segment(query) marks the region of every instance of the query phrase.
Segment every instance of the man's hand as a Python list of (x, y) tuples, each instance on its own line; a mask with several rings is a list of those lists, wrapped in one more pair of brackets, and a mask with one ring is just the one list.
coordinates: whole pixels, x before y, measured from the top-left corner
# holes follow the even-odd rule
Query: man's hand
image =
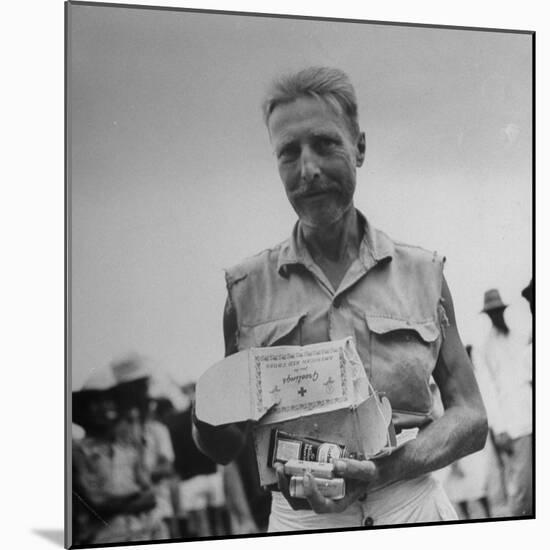
[[(367, 473), (368, 467), (362, 470), (359, 468), (350, 468), (350, 471), (356, 475), (356, 477), (350, 476), (346, 480), (346, 494), (342, 499), (334, 500), (323, 496), (318, 489), (314, 476), (307, 471), (304, 475), (304, 491), (305, 499), (291, 497), (289, 491), (289, 477), (284, 474), (284, 466), (280, 463), (276, 463), (275, 466), (277, 473), (279, 484), (279, 488), (292, 508), (295, 510), (304, 509), (311, 509), (318, 514), (342, 512), (357, 500), (365, 498), (369, 481), (365, 481), (370, 477)], [(357, 463), (370, 461), (345, 460), (341, 461), (340, 470), (348, 470), (344, 463), (352, 462)], [(363, 475), (359, 474), (360, 469)]]
[(376, 463), (371, 460), (339, 459), (334, 462), (334, 470), (335, 474), (346, 479), (356, 480), (364, 483), (369, 486), (371, 486), (379, 481), (379, 472)]
[(350, 478), (346, 479), (346, 495), (341, 499), (335, 500), (325, 497), (320, 493), (314, 478), (312, 474), (308, 472), (304, 475), (304, 494), (311, 507), (317, 514), (332, 513), (340, 513), (346, 509), (357, 500), (366, 498), (367, 488), (367, 483)]
[(298, 498), (294, 498), (290, 496), (289, 485), (289, 477), (284, 472), (284, 466), (281, 462), (276, 462), (274, 466), (277, 474), (278, 482), (278, 486), (283, 495), (290, 505), (293, 510), (308, 510), (313, 509), (309, 503), (306, 499)]
[(156, 498), (152, 490), (146, 490), (134, 496), (129, 503), (126, 512), (129, 513), (139, 513), (148, 511), (156, 507)]

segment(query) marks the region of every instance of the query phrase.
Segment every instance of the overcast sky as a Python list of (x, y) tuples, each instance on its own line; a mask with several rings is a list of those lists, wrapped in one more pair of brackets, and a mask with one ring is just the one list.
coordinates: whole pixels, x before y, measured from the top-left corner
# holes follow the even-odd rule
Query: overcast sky
[(508, 304), (509, 323), (523, 331), (529, 327), (528, 305), (519, 294), (531, 277), (531, 145), (532, 139), (531, 40), (528, 35), (190, 13), (75, 5), (71, 6), (69, 72), (69, 124), (71, 205), (72, 333), (73, 388), (79, 388), (92, 369), (107, 365), (113, 358), (134, 351), (147, 355), (181, 383), (195, 378), (223, 354), (221, 319), (225, 293), (223, 268), (288, 237), (295, 219), (280, 182), (259, 107), (265, 87), (275, 74), (313, 64), (336, 66), (348, 73), (358, 94), (361, 124), (367, 135), (366, 163), (358, 173), (357, 205), (374, 224), (396, 239), (439, 251), (447, 257), (446, 273), (464, 343), (478, 344), (489, 326), (480, 312), (484, 290), (497, 286)]

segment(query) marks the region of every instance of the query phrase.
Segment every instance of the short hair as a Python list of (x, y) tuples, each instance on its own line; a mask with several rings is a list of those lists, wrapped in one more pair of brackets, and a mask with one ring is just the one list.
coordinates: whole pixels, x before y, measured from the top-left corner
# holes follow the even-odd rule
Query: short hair
[(334, 68), (314, 66), (278, 78), (273, 81), (262, 104), (263, 119), (267, 127), (269, 118), (276, 106), (291, 102), (301, 97), (311, 97), (323, 100), (335, 110), (341, 109), (346, 118), (353, 137), (358, 137), (360, 132), (358, 117), (358, 109), (355, 91), (347, 75), (342, 70)]

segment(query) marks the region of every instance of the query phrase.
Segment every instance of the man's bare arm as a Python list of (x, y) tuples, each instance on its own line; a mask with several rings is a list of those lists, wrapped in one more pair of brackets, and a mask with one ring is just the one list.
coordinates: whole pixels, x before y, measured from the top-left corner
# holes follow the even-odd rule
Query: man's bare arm
[(485, 410), (469, 359), (462, 343), (457, 329), (452, 298), (445, 280), (442, 291), (443, 303), (449, 322), (433, 376), (439, 388), (445, 411), (443, 415), (420, 432), (416, 440), (406, 445), (385, 461), (381, 461), (379, 468), (381, 481), (385, 482), (411, 478), (441, 468), (462, 457), (483, 448), (487, 435), (487, 420)]
[[(200, 421), (193, 415), (193, 439), (201, 451), (217, 463), (227, 464), (239, 454), (245, 445), (248, 434), (248, 423), (229, 424), (217, 427)], [(225, 357), (238, 352), (237, 341), (237, 322), (236, 313), (228, 296), (225, 305), (223, 319), (223, 327), (225, 346)]]
[[(443, 467), (466, 455), (481, 449), (485, 443), (487, 435), (487, 422), (485, 410), (470, 362), (458, 333), (451, 295), (445, 280), (442, 291), (443, 302), (449, 322), (433, 375), (439, 387), (445, 411), (442, 416), (420, 431), (416, 439), (407, 443), (388, 457), (376, 461), (338, 460), (335, 465), (337, 473), (345, 477), (365, 481), (371, 487), (380, 486), (400, 480), (411, 479)], [(308, 496), (314, 509), (323, 512), (331, 512), (331, 503), (312, 490)]]

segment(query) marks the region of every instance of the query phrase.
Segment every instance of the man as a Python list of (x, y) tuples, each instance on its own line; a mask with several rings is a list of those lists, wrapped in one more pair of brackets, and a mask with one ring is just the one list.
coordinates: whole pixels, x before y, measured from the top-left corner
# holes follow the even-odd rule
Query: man
[[(418, 437), (383, 460), (337, 460), (336, 473), (346, 478), (347, 495), (337, 502), (321, 496), (312, 477), (305, 475), (306, 501), (289, 497), (288, 480), (278, 467), (280, 492), (274, 491), (269, 531), (283, 531), (444, 520), (457, 518), (449, 501), (428, 473), (482, 447), (487, 433), (485, 412), (470, 365), (456, 328), (451, 296), (442, 274), (443, 258), (422, 249), (396, 243), (374, 228), (353, 205), (357, 170), (365, 159), (365, 135), (359, 129), (355, 92), (346, 75), (337, 69), (312, 67), (274, 82), (263, 107), (265, 120), (286, 194), (299, 219), (290, 239), (247, 260), (227, 271), (228, 298), (223, 316), (227, 355), (248, 347), (290, 344), (304, 345), (353, 336), (368, 376), (377, 390), (386, 393), (392, 403), (396, 428), (421, 427)], [(204, 452), (221, 462), (228, 462), (245, 444), (251, 423), (214, 428), (195, 419), (195, 437)], [(445, 409), (441, 417), (431, 422), (432, 395), (428, 384), (431, 373), (439, 387)]]
[[(483, 449), (451, 464), (446, 473), (443, 484), (447, 494), (464, 519), (488, 518), (492, 517), (488, 491), (489, 479), (489, 448), (487, 444)], [(471, 361), (478, 386), (487, 410), (489, 410), (492, 393), (485, 374), (485, 369), (480, 369), (477, 357), (478, 353), (474, 353), (472, 345), (466, 345), (466, 351)]]
[(75, 544), (97, 544), (158, 539), (162, 533), (162, 526), (153, 512), (156, 505), (155, 496), (136, 450), (117, 441), (116, 432), (117, 413), (113, 399), (111, 383), (105, 384), (104, 372), (98, 372), (87, 381), (82, 390), (73, 393), (73, 421), (85, 429), (85, 437), (73, 442), (72, 452), (73, 460), (73, 517), (75, 528)]
[(507, 305), (503, 302), (497, 289), (492, 289), (485, 292), (483, 312), (487, 314), (491, 321), (491, 328), (487, 336), (484, 347), (484, 358), (496, 397), (493, 409), (489, 416), (496, 448), (504, 466), (504, 473), (510, 514), (514, 516), (532, 515), (532, 407), (531, 364), (527, 364), (523, 358), (523, 350), (507, 325), (504, 315)]
[[(527, 450), (523, 457), (522, 484), (516, 484), (523, 489), (514, 495), (515, 499), (514, 511), (519, 515), (524, 514), (531, 515), (533, 511), (533, 497), (532, 486), (533, 482), (532, 461), (533, 446), (532, 435), (532, 415), (531, 417), (531, 432), (527, 438), (528, 441)], [(532, 414), (532, 381), (533, 345), (533, 336), (532, 332), (522, 358), (522, 378), (524, 395), (528, 396), (526, 400), (523, 404), (523, 407), (528, 407)], [(528, 302), (531, 314), (532, 316), (534, 312), (533, 289), (533, 281), (531, 279), (528, 285), (523, 290), (521, 294)]]
[(152, 372), (145, 359), (136, 354), (115, 362), (111, 366), (116, 383), (113, 392), (118, 411), (119, 419), (117, 430), (117, 439), (135, 448), (150, 479), (157, 503), (155, 514), (163, 519), (164, 531), (158, 538), (168, 538), (174, 512), (170, 494), (170, 484), (174, 474), (174, 453), (169, 432), (166, 426), (152, 418), (151, 403), (149, 388)]
[(173, 415), (168, 424), (169, 431), (174, 448), (175, 456), (174, 466), (179, 479), (179, 512), (180, 532), (186, 537), (195, 537), (222, 536), (227, 534), (225, 497), (223, 486), (223, 476), (216, 463), (202, 454), (191, 439), (191, 406), (195, 397), (195, 383), (191, 382), (181, 388), (187, 402), (187, 406)]

